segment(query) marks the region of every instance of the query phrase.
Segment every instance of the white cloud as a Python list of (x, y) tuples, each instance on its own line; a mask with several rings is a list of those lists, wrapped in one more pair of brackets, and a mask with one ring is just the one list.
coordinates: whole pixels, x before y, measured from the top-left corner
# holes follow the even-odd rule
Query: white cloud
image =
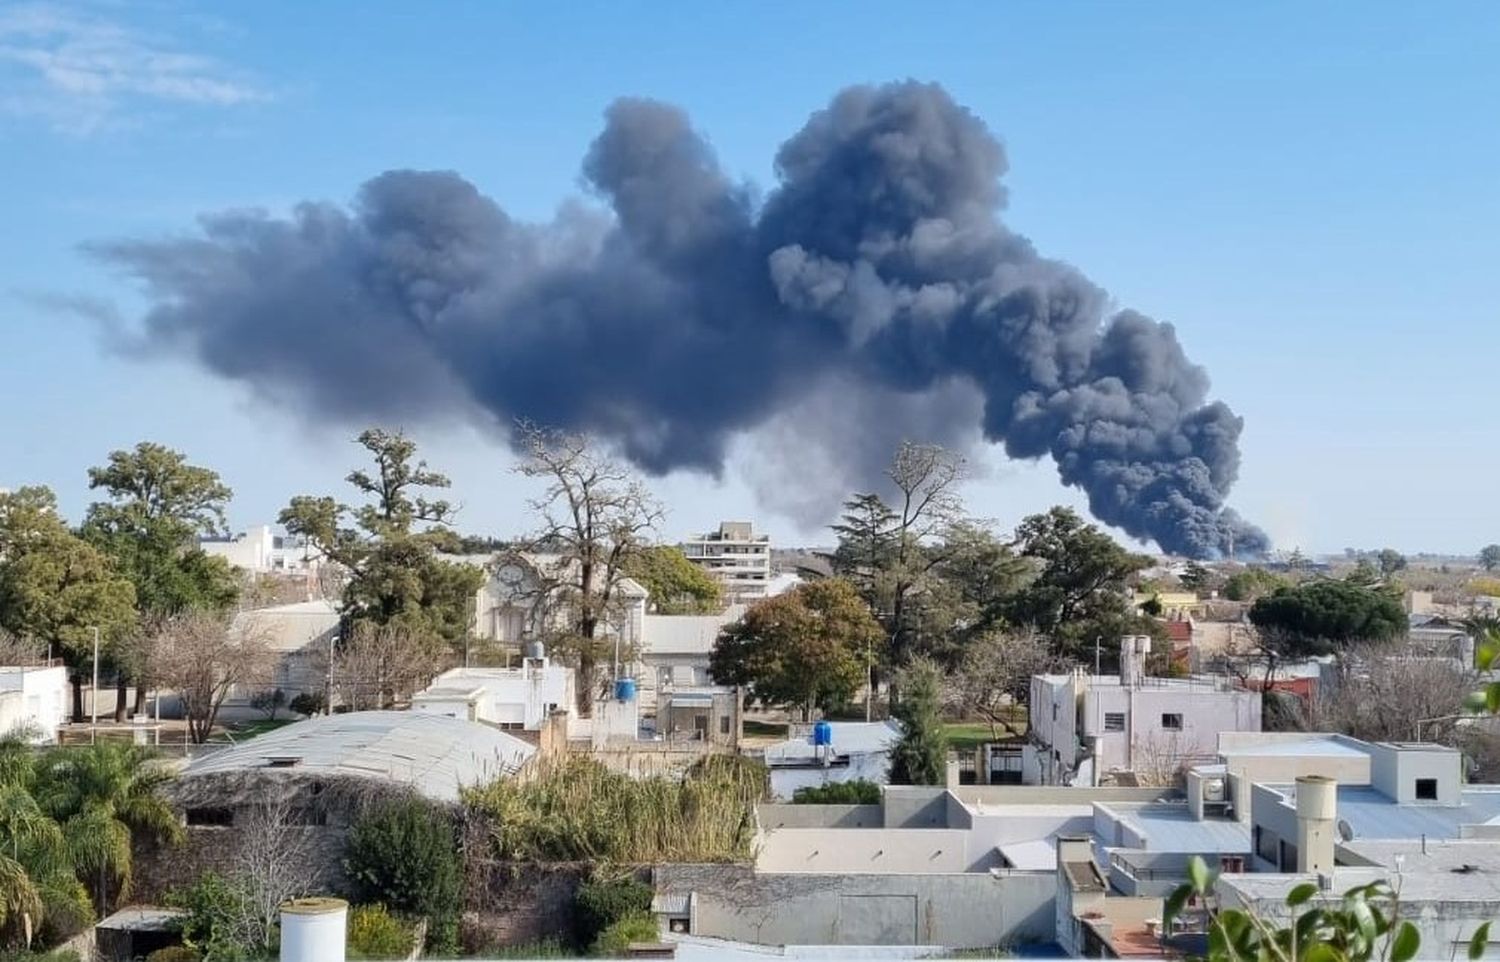
[(0, 111), (43, 119), (60, 129), (81, 133), (132, 122), (130, 116), (142, 110), (169, 104), (226, 107), (267, 99), (267, 94), (237, 71), (211, 57), (185, 51), (172, 38), (151, 34), (92, 14), (43, 2), (0, 7)]

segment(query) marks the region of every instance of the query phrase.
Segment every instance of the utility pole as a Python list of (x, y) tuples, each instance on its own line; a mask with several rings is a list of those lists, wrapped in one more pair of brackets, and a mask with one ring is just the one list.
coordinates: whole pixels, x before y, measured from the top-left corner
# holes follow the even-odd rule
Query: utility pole
[(328, 644), (328, 661), (325, 682), (325, 716), (332, 716), (332, 702), (335, 644), (338, 639), (337, 635), (331, 635)]
[(866, 719), (867, 723), (872, 721), (873, 677), (873, 659), (872, 642), (867, 639), (867, 685), (866, 708)]
[(95, 743), (97, 735), (97, 700), (99, 684), (99, 664), (100, 632), (98, 626), (91, 626), (93, 638), (93, 662), (91, 695), (90, 699), (91, 717), (91, 744)]
[(1094, 675), (1097, 676), (1100, 674), (1101, 662), (1101, 637), (1096, 635), (1094, 649), (1095, 658), (1094, 661)]

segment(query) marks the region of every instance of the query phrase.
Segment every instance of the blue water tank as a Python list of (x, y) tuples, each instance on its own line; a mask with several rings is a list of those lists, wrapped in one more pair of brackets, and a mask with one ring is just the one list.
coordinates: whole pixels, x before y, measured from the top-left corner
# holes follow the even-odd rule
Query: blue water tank
[(614, 689), (615, 699), (619, 701), (626, 702), (634, 700), (636, 693), (636, 681), (632, 678), (620, 678), (615, 681)]
[(816, 746), (831, 746), (833, 732), (831, 724), (826, 721), (817, 721), (813, 727), (813, 744)]

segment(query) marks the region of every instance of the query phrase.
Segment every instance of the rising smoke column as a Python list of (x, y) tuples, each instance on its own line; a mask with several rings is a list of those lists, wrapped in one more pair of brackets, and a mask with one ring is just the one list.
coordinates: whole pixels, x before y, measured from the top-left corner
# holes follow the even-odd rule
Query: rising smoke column
[[(747, 186), (731, 182), (681, 110), (648, 100), (618, 100), (583, 162), (584, 175), (610, 212), (570, 204), (548, 225), (518, 223), (462, 177), (452, 172), (390, 171), (363, 184), (352, 207), (302, 203), (286, 219), (242, 211), (204, 217), (199, 234), (185, 239), (111, 242), (90, 249), (141, 281), (152, 305), (131, 337), (133, 351), (182, 354), (320, 420), (438, 422), (464, 418), (503, 428), (517, 417), (605, 436), (646, 471), (721, 470), (732, 439), (777, 425), (782, 446), (837, 444), (840, 491), (874, 487), (894, 445), (904, 437), (964, 446), (983, 436), (1016, 458), (1053, 457), (1063, 482), (1085, 490), (1094, 516), (1172, 552), (1198, 556), (1264, 551), (1266, 536), (1223, 506), (1237, 472), (1241, 419), (1207, 396), (1208, 376), (1185, 357), (1172, 327), (1128, 310), (1110, 315), (1106, 294), (1066, 263), (1044, 258), (1002, 223), (1004, 152), (985, 125), (936, 86), (906, 83), (846, 89), (781, 147), (776, 159), (778, 184), (758, 206)], [(838, 410), (828, 419), (793, 416), (820, 408)], [(810, 506), (827, 520), (837, 503)], [(837, 440), (819, 434), (837, 422)]]

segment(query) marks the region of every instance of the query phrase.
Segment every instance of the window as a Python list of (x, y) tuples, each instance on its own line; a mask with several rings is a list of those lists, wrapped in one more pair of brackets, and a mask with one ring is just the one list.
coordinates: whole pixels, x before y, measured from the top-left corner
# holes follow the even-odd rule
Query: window
[(1123, 732), (1125, 728), (1125, 713), (1108, 712), (1104, 714), (1104, 731), (1109, 732)]
[(1161, 717), (1161, 728), (1165, 730), (1174, 731), (1180, 731), (1183, 727), (1183, 717), (1181, 713), (1163, 713)]
[(231, 809), (219, 807), (188, 808), (185, 813), (187, 825), (191, 827), (214, 826), (226, 827), (233, 825), (233, 813)]
[(1415, 795), (1416, 799), (1421, 800), (1436, 801), (1438, 798), (1437, 779), (1433, 778), (1418, 778), (1415, 783)]
[(730, 732), (730, 718), (726, 715), (722, 715), (720, 718), (720, 733), (727, 736)]

